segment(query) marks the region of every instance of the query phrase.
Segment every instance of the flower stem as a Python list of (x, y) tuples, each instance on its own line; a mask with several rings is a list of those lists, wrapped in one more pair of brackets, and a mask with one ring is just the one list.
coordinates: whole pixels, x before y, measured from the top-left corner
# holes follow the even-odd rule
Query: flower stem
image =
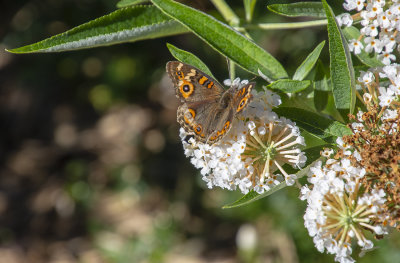
[(211, 0), (211, 1), (224, 18), (231, 26), (238, 26), (240, 21), (239, 17), (235, 14), (228, 4), (223, 0)]
[(325, 20), (318, 20), (301, 22), (285, 23), (269, 23), (251, 24), (243, 25), (243, 28), (248, 29), (254, 29), (271, 30), (290, 29), (303, 28), (317, 26), (322, 26), (327, 25), (327, 20), (323, 19)]

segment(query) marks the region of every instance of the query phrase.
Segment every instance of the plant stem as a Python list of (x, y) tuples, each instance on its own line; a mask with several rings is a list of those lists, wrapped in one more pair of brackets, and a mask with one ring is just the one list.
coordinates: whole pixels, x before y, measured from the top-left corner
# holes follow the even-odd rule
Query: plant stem
[(315, 20), (313, 21), (300, 22), (288, 23), (272, 23), (252, 24), (248, 24), (243, 26), (243, 28), (248, 29), (257, 29), (268, 30), (289, 29), (302, 28), (316, 26), (322, 26), (327, 25), (327, 20)]
[(223, 0), (211, 0), (211, 1), (224, 18), (231, 26), (238, 26), (240, 21), (239, 18), (233, 11), (227, 3)]
[(256, 2), (256, 0), (244, 0), (245, 15), (246, 19), (247, 22), (251, 22), (253, 15), (254, 9)]
[(232, 60), (228, 59), (229, 71), (230, 79), (232, 83), (233, 81), (234, 80), (236, 76), (234, 75), (236, 75), (235, 68), (235, 64)]

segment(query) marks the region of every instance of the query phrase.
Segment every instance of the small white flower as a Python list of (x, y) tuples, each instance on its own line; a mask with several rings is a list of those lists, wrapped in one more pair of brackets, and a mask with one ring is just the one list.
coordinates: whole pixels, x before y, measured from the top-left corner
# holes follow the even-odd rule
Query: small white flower
[(321, 155), (322, 157), (329, 158), (334, 152), (334, 150), (330, 148), (324, 148), (322, 152), (321, 150)]
[(365, 40), (364, 41), (366, 45), (366, 46), (364, 50), (369, 53), (373, 51), (377, 53), (380, 53), (382, 51), (383, 47), (380, 40), (373, 37), (367, 37), (363, 39)]
[(375, 24), (374, 22), (370, 24), (368, 19), (367, 22), (365, 26), (360, 30), (360, 34), (361, 33), (367, 36), (374, 37), (378, 36), (379, 32), (378, 30), (378, 26), (377, 21)]
[(383, 67), (379, 72), (379, 76), (382, 78), (396, 79), (397, 73), (397, 69), (396, 64), (392, 64), (394, 65), (388, 65)]
[(380, 96), (378, 96), (379, 100), (380, 100), (379, 105), (382, 107), (389, 106), (391, 103), (395, 98), (394, 93), (392, 90), (384, 88), (385, 87), (379, 87), (379, 90)]
[(371, 3), (368, 3), (366, 7), (367, 13), (367, 17), (371, 18), (372, 19), (376, 18), (379, 15), (383, 12), (383, 9), (381, 5), (376, 1), (375, 1)]
[[(349, 11), (353, 10), (357, 8), (357, 5), (356, 0), (346, 0), (346, 3), (343, 4), (344, 8)], [(358, 11), (360, 11), (359, 9)]]
[(362, 71), (360, 73), (360, 78), (359, 76), (358, 81), (363, 83), (364, 84), (369, 84), (373, 81), (374, 81), (375, 78), (373, 73), (369, 71), (366, 72)]
[(378, 58), (386, 65), (392, 64), (391, 63), (392, 60), (393, 62), (396, 58), (396, 56), (392, 54), (387, 52), (383, 52)]
[(355, 54), (360, 54), (362, 49), (363, 49), (363, 45), (360, 41), (356, 40), (352, 39), (354, 40), (350, 40), (349, 46), (349, 50)]
[(391, 21), (390, 21), (387, 13), (385, 12), (386, 13), (381, 13), (377, 16), (377, 20), (379, 24), (380, 27), (383, 28), (389, 28), (391, 25)]
[(357, 11), (361, 11), (364, 7), (365, 0), (357, 0), (355, 1), (356, 3), (356, 9)]
[(394, 120), (398, 118), (398, 114), (396, 110), (386, 109), (383, 114), (381, 118), (383, 120)]
[(350, 14), (346, 13), (344, 13), (342, 14), (338, 16), (337, 15), (337, 20), (338, 24), (340, 27), (343, 26), (348, 27), (352, 26), (353, 22), (353, 19)]

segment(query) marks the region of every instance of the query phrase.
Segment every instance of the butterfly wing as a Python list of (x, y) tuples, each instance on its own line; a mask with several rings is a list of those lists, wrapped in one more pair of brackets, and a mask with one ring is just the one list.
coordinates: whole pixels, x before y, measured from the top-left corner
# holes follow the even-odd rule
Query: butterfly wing
[(187, 133), (194, 135), (196, 140), (203, 143), (206, 143), (210, 133), (212, 132), (210, 129), (212, 123), (215, 117), (217, 111), (218, 105), (217, 103), (207, 103), (191, 102), (182, 104), (177, 111), (177, 120)]
[(219, 100), (225, 90), (218, 82), (206, 74), (194, 67), (190, 65), (177, 61), (172, 61), (167, 63), (166, 69), (168, 74), (172, 81), (175, 87), (176, 92), (176, 96), (183, 102), (200, 102), (202, 101), (207, 102), (215, 100)]
[(242, 87), (241, 88), (234, 91), (233, 100), (233, 104), (232, 104), (236, 114), (244, 110), (251, 101), (252, 100), (252, 96), (251, 92), (253, 88), (254, 88), (256, 83), (255, 82), (251, 82)]
[(210, 135), (207, 140), (209, 144), (213, 144), (221, 139), (228, 133), (232, 126), (232, 122), (235, 115), (244, 110), (251, 101), (252, 99), (251, 91), (254, 86), (255, 88), (255, 83), (253, 82), (247, 84), (239, 89), (234, 88), (230, 88), (221, 98), (218, 104), (219, 106), (211, 122), (209, 127)]

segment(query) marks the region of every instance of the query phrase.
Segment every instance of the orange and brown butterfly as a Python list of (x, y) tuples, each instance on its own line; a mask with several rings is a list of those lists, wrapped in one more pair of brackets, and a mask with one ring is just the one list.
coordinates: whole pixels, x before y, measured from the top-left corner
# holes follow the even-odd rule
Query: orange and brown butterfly
[(222, 85), (212, 78), (193, 66), (177, 61), (171, 61), (166, 64), (166, 69), (175, 87), (176, 95), (182, 102), (177, 111), (177, 121), (188, 134), (192, 134), (197, 141), (202, 143), (213, 144), (223, 138), (231, 128), (233, 119), (235, 115), (243, 111), (252, 99), (251, 91), (255, 86), (254, 82), (249, 83), (240, 88), (232, 86), (228, 89), (224, 89)]

